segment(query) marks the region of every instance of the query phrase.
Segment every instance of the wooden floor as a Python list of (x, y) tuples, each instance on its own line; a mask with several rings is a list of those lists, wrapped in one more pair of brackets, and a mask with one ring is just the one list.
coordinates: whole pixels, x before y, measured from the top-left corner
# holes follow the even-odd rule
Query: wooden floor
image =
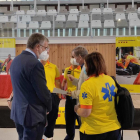
[[(132, 94), (132, 96), (131, 94), (134, 105), (135, 108), (140, 108), (140, 94)], [(7, 106), (7, 99), (0, 99), (0, 106)], [(61, 100), (61, 101), (59, 105), (61, 107), (65, 107), (65, 99)]]

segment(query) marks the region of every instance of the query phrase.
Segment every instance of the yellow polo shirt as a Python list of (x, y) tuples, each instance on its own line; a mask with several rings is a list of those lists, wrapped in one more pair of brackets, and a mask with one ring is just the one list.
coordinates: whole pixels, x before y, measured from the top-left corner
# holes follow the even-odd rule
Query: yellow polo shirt
[(44, 66), (46, 81), (47, 79), (47, 84), (46, 84), (48, 88), (50, 91), (51, 92), (53, 92), (53, 90), (56, 86), (55, 85), (55, 80), (59, 79), (60, 76), (59, 71), (56, 65), (53, 64), (48, 61)]
[(67, 80), (67, 91), (73, 91), (77, 89), (78, 88), (74, 85), (72, 83), (67, 76), (67, 72), (70, 71), (71, 71), (71, 76), (72, 74), (75, 78), (79, 79), (81, 71), (81, 67), (79, 66), (77, 66), (77, 68), (73, 70), (72, 66), (65, 68), (64, 75), (64, 79)]
[(114, 97), (117, 92), (117, 88), (113, 79), (109, 76), (103, 74), (98, 77), (91, 77), (86, 81), (82, 84), (81, 89), (79, 96), (80, 108), (88, 109), (92, 109), (91, 113), (87, 118), (81, 117), (81, 120), (82, 124), (80, 128), (80, 132), (91, 135), (98, 134), (100, 134), (116, 130), (121, 128), (120, 124), (118, 121), (115, 109)]

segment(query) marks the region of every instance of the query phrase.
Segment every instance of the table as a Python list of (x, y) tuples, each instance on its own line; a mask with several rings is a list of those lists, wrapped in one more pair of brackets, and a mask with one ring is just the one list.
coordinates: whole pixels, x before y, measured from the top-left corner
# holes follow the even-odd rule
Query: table
[(11, 94), (13, 89), (12, 90), (12, 85), (10, 75), (0, 75), (0, 98), (9, 98)]

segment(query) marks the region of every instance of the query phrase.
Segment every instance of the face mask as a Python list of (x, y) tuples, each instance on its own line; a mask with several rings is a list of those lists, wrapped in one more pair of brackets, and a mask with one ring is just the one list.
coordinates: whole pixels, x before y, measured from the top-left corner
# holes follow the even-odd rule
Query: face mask
[(43, 51), (39, 56), (39, 59), (42, 60), (47, 61), (49, 57), (49, 55), (47, 51)]
[(87, 75), (86, 68), (84, 66), (84, 71), (85, 75)]
[(79, 65), (76, 61), (76, 59), (75, 58), (71, 58), (70, 63), (73, 65)]

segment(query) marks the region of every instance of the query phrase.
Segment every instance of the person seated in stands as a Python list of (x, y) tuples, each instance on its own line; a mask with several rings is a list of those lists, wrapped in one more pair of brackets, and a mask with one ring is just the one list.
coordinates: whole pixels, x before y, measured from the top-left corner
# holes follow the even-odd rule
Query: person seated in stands
[(116, 112), (115, 107), (115, 101), (114, 99), (117, 92), (117, 88), (115, 82), (111, 77), (107, 75), (105, 62), (102, 55), (101, 54), (97, 52), (93, 52), (85, 57), (85, 71), (90, 79), (87, 80), (82, 84), (79, 96), (79, 105), (75, 105), (75, 111), (81, 118), (80, 136), (80, 140), (121, 140), (121, 134), (120, 129), (121, 127), (119, 121), (118, 121)]
[[(67, 135), (64, 140), (74, 140), (75, 132), (75, 122), (76, 118), (79, 124), (80, 125), (79, 117), (77, 115), (74, 111), (74, 107), (76, 104), (76, 99), (72, 99), (72, 97), (70, 96), (66, 96), (65, 111), (66, 128), (66, 131)], [(79, 65), (76, 61), (76, 60), (72, 55), (70, 62), (72, 64), (71, 66), (66, 68), (64, 72), (64, 78), (62, 84), (62, 88), (66, 87), (67, 84), (67, 91), (70, 92), (74, 91), (78, 88), (74, 85), (73, 85), (68, 76), (70, 74), (76, 78), (79, 79), (81, 71), (81, 67)]]
[(118, 60), (116, 64), (116, 68), (123, 68), (124, 70), (125, 60), (125, 59), (123, 55), (122, 54), (121, 59)]
[(124, 54), (125, 62), (124, 69), (126, 69), (130, 67), (132, 68), (133, 74), (135, 74), (139, 73), (140, 67), (140, 62), (135, 56), (131, 55), (130, 55), (127, 53)]

